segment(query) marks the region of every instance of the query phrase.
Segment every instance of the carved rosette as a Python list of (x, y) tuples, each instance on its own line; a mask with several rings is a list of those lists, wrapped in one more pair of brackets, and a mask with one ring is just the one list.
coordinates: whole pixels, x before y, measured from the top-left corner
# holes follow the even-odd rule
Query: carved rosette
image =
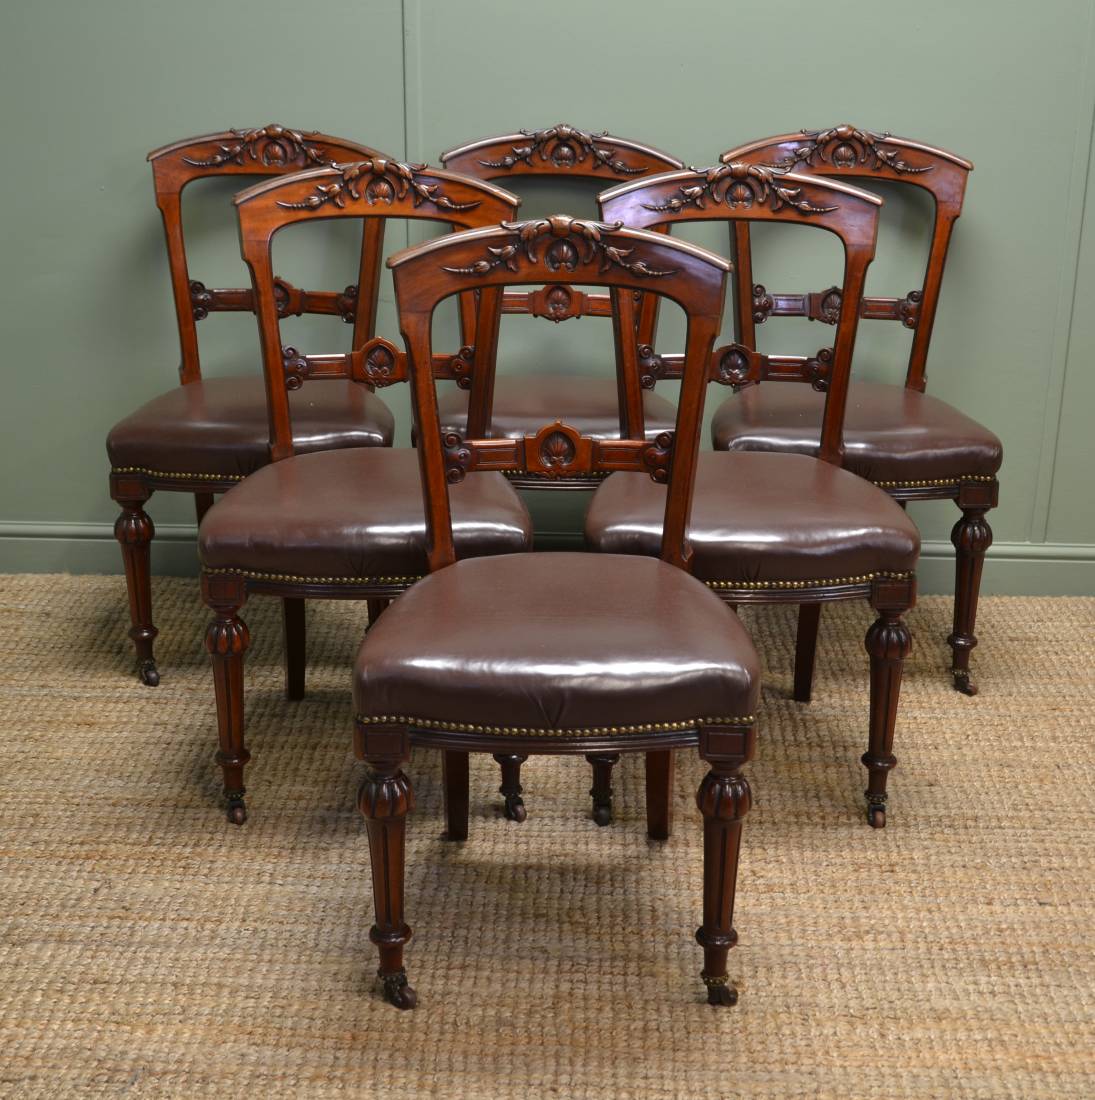
[(356, 315), (359, 291), (357, 285), (348, 285), (337, 299), (337, 307), (341, 318), (344, 322), (352, 324), (356, 320)]
[(752, 288), (752, 315), (754, 323), (761, 324), (765, 322), (771, 314), (774, 304), (772, 297), (768, 293), (766, 287), (762, 284), (755, 284)]
[(838, 169), (850, 169), (864, 166), (876, 171), (885, 167), (899, 174), (918, 174), (931, 171), (934, 165), (915, 166), (903, 159), (901, 148), (885, 145), (890, 133), (876, 133), (856, 128), (847, 123), (825, 130), (814, 131), (802, 130), (803, 143), (794, 147), (789, 158), (772, 166), (787, 170), (798, 164), (813, 166), (820, 161)]
[(294, 346), (283, 346), (281, 350), (282, 354), (282, 359), (286, 388), (290, 390), (299, 390), (309, 374), (309, 365), (305, 356), (300, 353)]
[(200, 321), (207, 317), (213, 302), (213, 296), (208, 290), (204, 283), (192, 279), (189, 283), (189, 291), (192, 313), (195, 321)]
[(904, 327), (911, 329), (916, 329), (919, 320), (920, 308), (923, 297), (922, 291), (914, 290), (908, 293), (905, 298), (898, 305), (897, 309), (900, 320)]
[(231, 164), (245, 166), (247, 161), (278, 168), (298, 164), (302, 167), (326, 165), (329, 161), (322, 147), (310, 139), (316, 136), (314, 132), (306, 133), (289, 129), (275, 123), (261, 128), (249, 130), (233, 129), (232, 133), (238, 140), (230, 144), (222, 144), (214, 154), (204, 161), (183, 156), (184, 162), (196, 167), (219, 168)]
[(804, 216), (826, 213), (835, 210), (837, 206), (819, 206), (804, 198), (801, 187), (788, 186), (779, 182), (780, 175), (790, 170), (793, 165), (753, 165), (732, 161), (702, 172), (703, 182), (679, 186), (678, 193), (660, 203), (642, 204), (647, 210), (677, 213), (689, 207), (705, 210), (707, 201), (734, 209), (749, 209), (767, 204), (774, 213), (788, 206)]
[(470, 466), (472, 455), (471, 451), (465, 444), (463, 436), (456, 432), (448, 432), (443, 435), (443, 448), (446, 480), (453, 485), (463, 481)]
[(820, 392), (826, 392), (829, 388), (832, 366), (834, 359), (834, 348), (821, 348), (812, 359), (807, 360), (812, 388)]
[(637, 365), (639, 369), (639, 376), (640, 386), (644, 389), (653, 389), (658, 379), (664, 375), (665, 367), (663, 358), (648, 344), (640, 344), (637, 349)]
[(642, 451), (642, 461), (644, 466), (648, 471), (652, 480), (657, 483), (666, 484), (669, 479), (675, 436), (673, 432), (662, 432)]
[[(456, 274), (484, 275), (500, 265), (515, 273), (519, 269), (518, 254), (523, 251), (529, 263), (538, 264), (542, 261), (550, 271), (564, 270), (570, 272), (599, 258), (599, 272), (604, 273), (615, 265), (636, 276), (655, 278), (675, 274), (676, 270), (653, 270), (643, 260), (631, 261), (627, 259), (635, 250), (611, 245), (602, 236), (622, 228), (621, 221), (612, 224), (575, 219), (565, 215), (555, 215), (550, 218), (523, 222), (501, 222), (502, 227), (514, 235), (510, 244), (487, 247), (488, 257), (465, 267), (443, 267), (445, 271)], [(541, 256), (540, 246), (544, 241), (547, 245)]]
[(368, 773), (359, 790), (358, 801), (359, 810), (366, 819), (375, 820), (405, 817), (415, 806), (414, 794), (409, 780), (403, 771), (399, 770), (395, 774), (387, 775), (374, 771)]
[(298, 202), (279, 201), (278, 205), (286, 208), (316, 210), (330, 203), (339, 208), (345, 208), (347, 201), (363, 201), (370, 205), (381, 203), (390, 205), (411, 195), (415, 208), (427, 203), (442, 211), (457, 212), (473, 209), (480, 204), (480, 200), (458, 203), (442, 193), (439, 184), (430, 184), (419, 178), (425, 169), (425, 165), (412, 165), (378, 157), (348, 164), (332, 163), (331, 167), (339, 171), (341, 177), (328, 183), (318, 183), (314, 194)]
[(451, 358), (448, 363), (448, 368), (459, 389), (470, 390), (473, 378), (474, 354), (475, 350), (473, 346), (463, 346), (456, 355)]
[(496, 160), (480, 160), (480, 165), (509, 171), (521, 162), (533, 168), (534, 156), (558, 169), (566, 170), (592, 159), (593, 170), (603, 167), (614, 174), (626, 176), (642, 174), (646, 169), (642, 166), (631, 166), (618, 157), (615, 150), (602, 142), (607, 133), (593, 134), (581, 131), (565, 123), (537, 131), (520, 131), (528, 140), (526, 144), (511, 146), (511, 152)]

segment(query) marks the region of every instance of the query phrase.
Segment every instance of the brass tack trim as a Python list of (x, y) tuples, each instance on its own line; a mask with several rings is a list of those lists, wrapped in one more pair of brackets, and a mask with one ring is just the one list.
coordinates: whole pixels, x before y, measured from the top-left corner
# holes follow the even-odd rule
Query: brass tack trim
[(708, 717), (668, 723), (656, 723), (626, 726), (567, 728), (558, 729), (544, 728), (485, 726), (468, 723), (448, 722), (405, 715), (388, 715), (374, 716), (356, 715), (356, 721), (363, 725), (403, 725), (444, 732), (461, 732), (493, 735), (518, 736), (573, 737), (675, 732), (711, 726), (733, 725), (738, 726), (752, 726), (756, 720), (754, 715), (743, 717)]
[(111, 474), (126, 474), (135, 473), (164, 478), (174, 478), (209, 481), (242, 481), (246, 475), (232, 474), (221, 474), (193, 473), (174, 471), (164, 471), (138, 466), (130, 466), (126, 467), (112, 467)]
[(866, 584), (878, 578), (901, 580), (910, 578), (912, 573), (873, 572), (865, 575), (845, 577), (791, 581), (755, 581), (749, 582), (719, 581), (709, 581), (703, 582), (710, 588), (718, 590), (762, 590), (789, 589)]
[(966, 475), (958, 477), (945, 479), (928, 480), (878, 481), (871, 482), (880, 488), (898, 488), (947, 487), (970, 481), (985, 482), (991, 482), (996, 480), (995, 475)]
[(421, 579), (421, 576), (334, 577), (325, 577), (305, 576), (258, 572), (240, 569), (224, 568), (203, 568), (202, 572), (207, 575), (234, 575), (256, 580), (306, 584), (336, 584), (364, 586), (402, 584), (408, 586)]

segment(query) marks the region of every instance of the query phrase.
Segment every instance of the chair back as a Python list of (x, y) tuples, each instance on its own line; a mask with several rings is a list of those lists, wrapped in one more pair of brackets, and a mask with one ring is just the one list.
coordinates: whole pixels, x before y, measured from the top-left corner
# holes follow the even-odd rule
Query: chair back
[[(348, 354), (302, 355), (281, 345), (278, 281), (274, 276), (271, 256), (273, 237), (287, 226), (302, 222), (356, 217), (364, 222), (363, 238), (369, 238), (379, 258), (388, 219), (430, 220), (465, 228), (496, 224), (514, 216), (521, 200), (497, 186), (451, 172), (406, 164), (377, 155), (354, 162), (302, 172), (252, 186), (234, 197), (240, 226), (241, 254), (250, 271), (261, 342), (270, 426), (271, 460), (276, 461), (293, 455), (293, 438), (288, 391), (300, 388), (307, 379), (346, 378), (374, 389), (407, 380), (406, 357), (394, 344), (367, 331)], [(449, 378), (476, 396), (471, 347), (455, 355), (438, 357), (435, 369), (440, 377)]]
[[(183, 384), (200, 381), (201, 373), (196, 324), (213, 312), (254, 311), (254, 302), (250, 288), (210, 288), (189, 274), (182, 223), (181, 197), (183, 189), (195, 180), (221, 176), (259, 176), (282, 175), (337, 162), (357, 161), (380, 154), (370, 147), (325, 134), (295, 130), (272, 123), (264, 127), (231, 130), (185, 139), (154, 150), (147, 155), (152, 166), (156, 200), (163, 220), (181, 349), (180, 378)], [(377, 242), (367, 233), (363, 237), (357, 283), (340, 292), (301, 290), (279, 279), (277, 293), (280, 315), (323, 314), (338, 316), (355, 326), (355, 343), (365, 338), (374, 322), (382, 256)]]
[[(731, 149), (720, 157), (723, 163), (739, 162), (862, 181), (881, 180), (917, 187), (931, 193), (935, 208), (931, 242), (923, 283), (901, 297), (864, 297), (861, 304), (861, 317), (897, 321), (914, 332), (905, 382), (907, 388), (923, 392), (926, 385), (926, 362), (939, 299), (946, 256), (955, 221), (960, 216), (971, 162), (948, 151), (886, 133), (875, 133), (846, 124), (820, 131), (802, 131), (759, 140)], [(834, 319), (832, 290), (808, 294), (773, 294), (754, 280), (748, 225), (735, 227), (734, 256), (738, 278), (734, 288), (739, 339), (755, 348), (755, 325), (772, 316), (804, 316), (830, 324)]]
[[(827, 394), (818, 456), (839, 465), (843, 451), (842, 431), (852, 357), (866, 272), (874, 256), (881, 198), (840, 183), (758, 165), (731, 163), (704, 170), (696, 169), (668, 173), (608, 190), (599, 197), (603, 217), (639, 227), (668, 229), (675, 222), (725, 220), (734, 225), (758, 221), (783, 222), (825, 230), (840, 238), (845, 256), (843, 281), (835, 307), (839, 314), (835, 347), (821, 349), (815, 357), (766, 356), (740, 341), (718, 348), (710, 362), (710, 380), (737, 387), (767, 379), (808, 383)], [(649, 385), (648, 378), (675, 374), (677, 357), (657, 355), (651, 347), (639, 347), (639, 386)]]
[[(729, 262), (703, 249), (643, 230), (558, 216), (450, 235), (390, 257), (401, 328), (410, 362), (431, 571), (455, 562), (448, 486), (477, 470), (512, 471), (551, 479), (624, 470), (644, 471), (668, 487), (661, 557), (686, 570), (692, 558), (687, 539), (710, 353), (721, 322)], [(435, 308), (443, 299), (473, 288), (479, 291), (474, 374), (493, 380), (502, 295), (507, 285), (563, 285), (569, 279), (609, 289), (616, 306), (638, 293), (663, 295), (679, 304), (687, 318), (687, 341), (681, 369), (682, 384), (675, 429), (650, 442), (641, 435), (604, 441), (584, 436), (571, 426), (557, 420), (520, 439), (467, 438), (452, 432), (441, 435), (430, 332)], [(613, 310), (618, 385), (635, 370), (635, 339), (619, 308)]]

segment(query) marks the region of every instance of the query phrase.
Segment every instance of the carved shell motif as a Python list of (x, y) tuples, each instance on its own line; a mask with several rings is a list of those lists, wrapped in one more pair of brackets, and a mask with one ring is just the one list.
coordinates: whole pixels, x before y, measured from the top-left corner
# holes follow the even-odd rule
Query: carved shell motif
[(679, 212), (689, 206), (703, 210), (708, 199), (717, 205), (724, 204), (732, 209), (747, 209), (768, 203), (774, 213), (787, 206), (804, 215), (822, 214), (835, 210), (837, 206), (819, 206), (802, 197), (802, 188), (779, 183), (779, 176), (790, 170), (792, 164), (765, 166), (732, 161), (707, 170), (691, 169), (704, 177), (701, 182), (679, 186), (677, 195), (672, 195), (661, 203), (643, 204), (644, 208), (654, 211)]
[(502, 227), (515, 236), (508, 245), (487, 246), (488, 257), (465, 267), (443, 267), (445, 271), (456, 274), (483, 275), (501, 265), (514, 272), (519, 270), (518, 255), (522, 250), (530, 263), (539, 264), (541, 259), (538, 244), (545, 237), (549, 242), (542, 259), (550, 271), (574, 271), (579, 264), (589, 264), (599, 257), (601, 274), (615, 265), (637, 276), (654, 278), (675, 274), (676, 270), (653, 270), (643, 260), (630, 261), (626, 259), (635, 251), (614, 246), (604, 239), (603, 235), (621, 229), (622, 222), (611, 224), (574, 219), (564, 215), (555, 215), (550, 218), (523, 222), (501, 222)]
[(554, 431), (546, 436), (540, 444), (539, 453), (540, 462), (546, 468), (563, 468), (572, 464), (576, 455), (576, 449), (572, 440), (564, 433), (560, 431)]
[(592, 157), (594, 170), (603, 166), (609, 171), (619, 175), (638, 175), (645, 171), (644, 166), (631, 166), (617, 156), (614, 149), (601, 143), (607, 133), (591, 134), (566, 124), (558, 125), (538, 131), (520, 131), (528, 140), (527, 144), (511, 146), (511, 152), (496, 160), (480, 160), (482, 166), (510, 170), (521, 162), (533, 167), (533, 158), (538, 154), (540, 159), (562, 170), (570, 169)]
[(846, 123), (826, 130), (815, 131), (801, 130), (804, 143), (793, 148), (790, 158), (777, 163), (774, 167), (790, 168), (799, 163), (813, 165), (818, 160), (838, 169), (849, 169), (859, 166), (866, 166), (873, 170), (878, 170), (885, 166), (898, 174), (918, 174), (931, 171), (935, 165), (915, 166), (904, 160), (899, 147), (886, 148), (885, 143), (890, 136), (889, 132), (879, 133), (858, 129)]
[(443, 194), (438, 184), (428, 184), (418, 177), (425, 169), (425, 165), (411, 165), (377, 157), (372, 159), (346, 164), (334, 163), (330, 166), (340, 173), (339, 179), (317, 184), (313, 195), (298, 202), (278, 201), (277, 205), (287, 208), (315, 210), (330, 203), (339, 208), (344, 208), (347, 201), (364, 201), (369, 205), (380, 203), (390, 205), (410, 194), (415, 208), (427, 203), (443, 211), (456, 212), (470, 210), (480, 205), (480, 200), (458, 203)]
[(310, 139), (317, 135), (313, 132), (305, 133), (289, 129), (277, 124), (270, 124), (264, 127), (248, 130), (234, 129), (230, 132), (239, 140), (230, 144), (223, 144), (205, 161), (183, 156), (184, 162), (193, 166), (207, 168), (220, 168), (232, 163), (244, 167), (248, 158), (267, 167), (284, 167), (296, 163), (302, 166), (320, 166), (329, 163), (324, 150)]

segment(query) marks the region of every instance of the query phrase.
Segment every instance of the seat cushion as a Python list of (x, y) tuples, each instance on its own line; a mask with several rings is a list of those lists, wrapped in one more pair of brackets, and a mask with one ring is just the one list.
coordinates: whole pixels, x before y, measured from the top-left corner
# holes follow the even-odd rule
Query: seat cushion
[[(845, 418), (845, 468), (875, 483), (919, 481), (946, 481), (967, 475), (992, 476), (999, 470), (1002, 460), (1002, 443), (993, 433), (941, 400), (894, 385), (856, 381), (851, 384)], [(748, 387), (722, 403), (712, 419), (712, 440), (716, 450), (781, 451), (816, 455), (825, 396), (808, 385), (770, 382)]]
[[(199, 552), (203, 567), (252, 573), (355, 580), (379, 577), (418, 577), (427, 571), (424, 507), (416, 452), (407, 449), (357, 448), (301, 455), (268, 465), (229, 490), (206, 514), (199, 531)], [(457, 555), (466, 556), (520, 552), (531, 546), (532, 526), (525, 505), (501, 474), (475, 473), (450, 488)]]
[[(113, 428), (106, 442), (112, 467), (137, 467), (160, 472), (236, 476), (246, 476), (269, 462), (269, 435), (264, 384), (261, 374), (253, 376), (209, 379), (174, 388), (152, 399)], [(337, 448), (391, 446), (394, 430), (394, 416), (381, 399), (362, 385), (340, 380), (316, 380), (289, 394), (295, 446), (300, 454)]]
[(428, 576), (394, 602), (368, 634), (359, 651), (354, 673), (355, 712), (366, 720), (387, 717), (458, 723), (489, 732), (508, 730), (556, 736), (596, 729), (622, 731), (709, 718), (741, 719), (754, 714), (759, 687), (758, 662), (752, 643), (736, 616), (696, 579), (658, 559), (552, 552), (463, 561)]
[[(918, 529), (898, 504), (884, 491), (844, 469), (801, 455), (736, 451), (700, 453), (690, 529), (694, 575), (705, 581), (741, 583), (812, 582), (864, 576), (879, 572), (903, 573), (915, 569), (920, 543)], [(586, 538), (591, 547), (612, 554), (659, 554), (666, 490), (644, 474), (616, 472), (597, 488), (586, 515)]]
[[(620, 434), (619, 403), (615, 379), (583, 376), (533, 375), (525, 377), (510, 376), (496, 378), (492, 417), (492, 438), (518, 438), (535, 433), (547, 424), (559, 419), (593, 439), (618, 438)], [(676, 410), (673, 403), (647, 389), (643, 394), (646, 438), (653, 439), (657, 434), (675, 428)], [(467, 421), (468, 393), (455, 387), (449, 387), (438, 395), (442, 430), (465, 433)]]

